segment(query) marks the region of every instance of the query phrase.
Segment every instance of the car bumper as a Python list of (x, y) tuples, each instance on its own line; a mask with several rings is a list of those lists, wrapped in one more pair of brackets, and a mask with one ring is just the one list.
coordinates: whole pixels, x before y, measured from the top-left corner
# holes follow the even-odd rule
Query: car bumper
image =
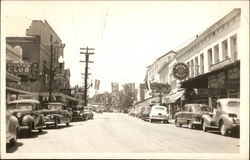
[(150, 119), (157, 120), (169, 120), (169, 117), (163, 116), (152, 116), (154, 117), (150, 117)]
[(20, 132), (21, 130), (25, 130), (29, 129), (29, 126), (20, 126), (19, 128)]

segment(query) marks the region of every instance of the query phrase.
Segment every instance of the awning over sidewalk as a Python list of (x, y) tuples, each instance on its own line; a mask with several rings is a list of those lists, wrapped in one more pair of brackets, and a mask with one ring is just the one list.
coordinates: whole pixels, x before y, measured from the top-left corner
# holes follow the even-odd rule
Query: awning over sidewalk
[(176, 92), (172, 94), (171, 94), (166, 97), (167, 101), (167, 103), (175, 103), (178, 99), (182, 97), (185, 92), (185, 90), (181, 90)]

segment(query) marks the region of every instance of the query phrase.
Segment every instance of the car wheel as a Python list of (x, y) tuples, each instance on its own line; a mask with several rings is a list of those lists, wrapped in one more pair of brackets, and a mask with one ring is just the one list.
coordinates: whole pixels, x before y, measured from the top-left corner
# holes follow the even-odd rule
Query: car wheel
[(202, 130), (205, 132), (207, 132), (206, 122), (203, 122), (202, 125)]
[(58, 128), (58, 121), (59, 120), (55, 119), (54, 127), (57, 128)]
[(29, 126), (29, 128), (27, 130), (27, 137), (31, 137), (32, 135), (32, 122)]
[(70, 124), (70, 118), (67, 118), (67, 121), (66, 126), (68, 127)]
[(223, 121), (222, 121), (220, 125), (220, 131), (223, 136), (227, 136), (229, 131), (226, 127)]
[(188, 126), (189, 129), (192, 129), (193, 127), (192, 121), (189, 121)]
[(44, 122), (42, 122), (41, 127), (40, 129), (39, 127), (39, 132), (42, 133), (43, 131)]
[(175, 126), (177, 127), (181, 127), (183, 125), (179, 123), (177, 119), (175, 119)]
[(10, 140), (10, 145), (13, 146), (16, 144), (17, 139), (18, 127), (15, 132), (14, 138)]

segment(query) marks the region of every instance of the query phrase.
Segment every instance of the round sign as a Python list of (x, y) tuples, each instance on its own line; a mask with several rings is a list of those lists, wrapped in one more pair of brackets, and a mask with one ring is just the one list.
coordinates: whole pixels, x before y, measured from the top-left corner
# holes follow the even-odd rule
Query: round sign
[(173, 68), (173, 75), (176, 79), (181, 80), (183, 80), (187, 78), (189, 74), (189, 70), (188, 66), (184, 63), (180, 62), (181, 63), (177, 63)]

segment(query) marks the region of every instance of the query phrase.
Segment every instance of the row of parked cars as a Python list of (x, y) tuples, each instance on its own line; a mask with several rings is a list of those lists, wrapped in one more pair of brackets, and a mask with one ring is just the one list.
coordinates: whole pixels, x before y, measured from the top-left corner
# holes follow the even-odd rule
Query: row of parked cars
[[(197, 129), (201, 129), (205, 132), (211, 129), (215, 129), (220, 131), (221, 135), (226, 136), (234, 133), (239, 135), (240, 127), (240, 99), (236, 98), (225, 98), (217, 100), (215, 106), (212, 108), (205, 104), (185, 104), (174, 116), (174, 123), (177, 127), (181, 127), (186, 124), (190, 129), (196, 128)], [(150, 123), (154, 120), (160, 120), (164, 122), (169, 122), (169, 115), (167, 114), (166, 107), (157, 105), (152, 106), (148, 106), (140, 107), (136, 109), (130, 109), (129, 115), (133, 116), (138, 117), (144, 120), (149, 120)]]
[(6, 142), (11, 145), (15, 144), (17, 139), (17, 135), (21, 133), (27, 135), (25, 136), (32, 137), (32, 130), (38, 130), (39, 132), (43, 132), (43, 128), (53, 126), (56, 128), (58, 127), (58, 124), (64, 124), (69, 127), (71, 121), (93, 119), (94, 115), (90, 107), (85, 106), (84, 111), (82, 106), (77, 106), (72, 108), (68, 108), (67, 106), (62, 103), (56, 102), (48, 103), (46, 108), (42, 107), (39, 101), (34, 99), (23, 99), (21, 100), (17, 100), (11, 101), (7, 103), (6, 114)]

